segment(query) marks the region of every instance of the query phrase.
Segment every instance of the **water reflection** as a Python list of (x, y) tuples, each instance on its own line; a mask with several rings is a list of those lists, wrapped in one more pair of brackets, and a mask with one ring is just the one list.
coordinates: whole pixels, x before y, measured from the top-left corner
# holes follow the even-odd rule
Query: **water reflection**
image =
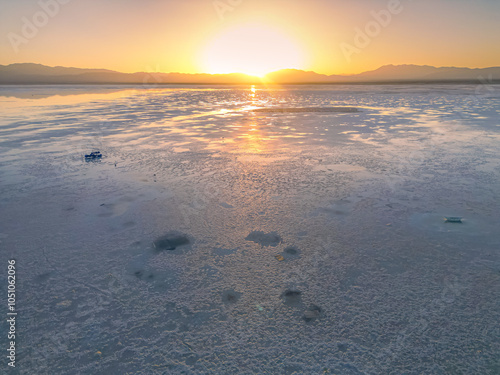
[(251, 88), (251, 92), (250, 96), (252, 101), (255, 100), (256, 94), (256, 90), (255, 85), (252, 85)]
[(272, 152), (273, 149), (271, 140), (267, 138), (263, 130), (255, 122), (251, 122), (246, 128), (246, 132), (242, 134), (235, 136), (238, 146), (238, 152), (250, 153), (254, 153), (259, 154), (265, 152)]
[[(331, 150), (343, 144), (358, 144), (389, 148), (400, 143), (397, 139), (417, 140), (423, 134), (438, 131), (432, 124), (447, 119), (463, 98), (455, 94), (439, 100), (439, 110), (429, 105), (429, 92), (422, 93), (417, 89), (410, 93), (393, 93), (391, 88), (329, 87), (307, 87), (268, 88), (256, 85), (243, 87), (164, 87), (146, 90), (136, 87), (96, 87), (82, 88), (44, 87), (27, 88), (13, 87), (0, 89), (0, 105), (2, 112), (0, 119), (0, 134), (5, 145), (16, 145), (16, 152), (27, 156), (36, 144), (39, 152), (52, 152), (58, 146), (67, 154), (88, 151), (89, 147), (116, 148), (124, 152), (135, 152), (139, 149), (156, 150), (178, 153), (226, 153), (243, 158), (252, 155), (268, 160), (309, 152), (325, 147)], [(261, 112), (252, 110), (263, 107), (312, 108), (347, 107), (361, 108), (360, 112), (345, 113), (305, 111)], [(499, 105), (491, 99), (485, 99), (469, 109), (478, 124), (492, 122), (492, 117), (487, 110)], [(377, 102), (373, 98), (374, 91), (386, 90), (384, 95), (378, 91)], [(17, 146), (30, 145), (25, 149)]]

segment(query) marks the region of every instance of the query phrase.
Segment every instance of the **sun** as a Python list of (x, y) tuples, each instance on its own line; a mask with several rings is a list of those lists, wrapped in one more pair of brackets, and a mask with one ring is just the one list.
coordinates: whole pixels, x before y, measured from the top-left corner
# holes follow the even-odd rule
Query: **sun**
[(281, 69), (302, 69), (304, 64), (304, 55), (299, 45), (281, 31), (261, 24), (247, 24), (242, 26), (232, 28), (221, 33), (208, 43), (203, 51), (202, 60), (202, 68), (204, 72), (214, 74), (241, 73), (261, 77), (273, 71)]

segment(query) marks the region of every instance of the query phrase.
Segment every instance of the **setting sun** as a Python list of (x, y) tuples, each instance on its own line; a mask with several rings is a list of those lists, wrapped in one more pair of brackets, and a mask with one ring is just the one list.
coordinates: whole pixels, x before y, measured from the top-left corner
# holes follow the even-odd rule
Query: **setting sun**
[(299, 46), (285, 34), (276, 29), (258, 24), (249, 24), (239, 27), (224, 31), (209, 42), (203, 52), (202, 61), (204, 71), (211, 74), (242, 73), (261, 77), (268, 73), (281, 69), (289, 68), (300, 69), (304, 67), (304, 55)]

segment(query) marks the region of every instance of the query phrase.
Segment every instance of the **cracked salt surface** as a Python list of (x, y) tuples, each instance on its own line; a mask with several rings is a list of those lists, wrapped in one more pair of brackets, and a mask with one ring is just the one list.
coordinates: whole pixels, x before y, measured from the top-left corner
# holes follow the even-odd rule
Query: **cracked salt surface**
[[(19, 266), (19, 373), (54, 374), (249, 374), (253, 373), (338, 374), (498, 374), (500, 271), (498, 223), (500, 219), (499, 91), (478, 97), (474, 85), (385, 86), (308, 86), (251, 90), (246, 87), (215, 88), (179, 87), (147, 90), (136, 87), (85, 87), (87, 95), (76, 95), (75, 89), (63, 87), (0, 87), (0, 117), (1, 263), (14, 256)], [(288, 108), (353, 107), (361, 110), (350, 113), (298, 111), (265, 114), (251, 108), (279, 106)], [(98, 163), (85, 163), (83, 155), (98, 148), (105, 157)], [(446, 223), (445, 217), (463, 217), (463, 223)]]

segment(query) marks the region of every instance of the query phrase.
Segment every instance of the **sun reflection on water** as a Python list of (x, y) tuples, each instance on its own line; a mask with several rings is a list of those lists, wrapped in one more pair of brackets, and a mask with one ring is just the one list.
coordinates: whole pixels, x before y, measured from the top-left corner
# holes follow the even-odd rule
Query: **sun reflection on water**
[(256, 96), (256, 89), (255, 85), (252, 85), (250, 91), (251, 89), (251, 93), (250, 96), (252, 101), (254, 101)]

